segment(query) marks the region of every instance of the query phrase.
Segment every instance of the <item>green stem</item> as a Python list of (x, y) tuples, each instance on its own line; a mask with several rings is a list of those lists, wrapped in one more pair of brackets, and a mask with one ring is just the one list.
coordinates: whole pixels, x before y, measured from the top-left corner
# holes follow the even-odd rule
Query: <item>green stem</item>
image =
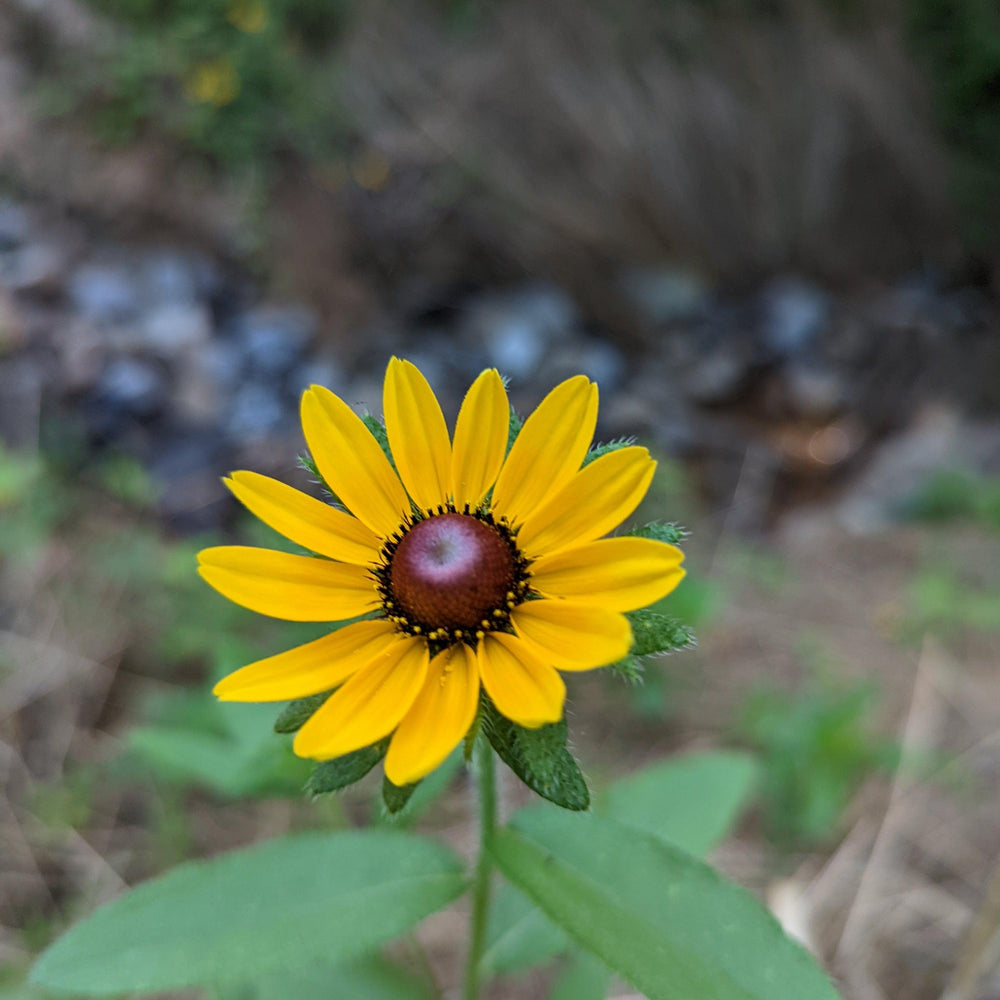
[(463, 1000), (477, 1000), (480, 985), (479, 968), (484, 946), (489, 903), (492, 860), (487, 848), (497, 824), (497, 806), (495, 764), (492, 748), (481, 736), (476, 748), (476, 755), (480, 820), (480, 840), (479, 853), (472, 888), (472, 906), (469, 948), (467, 955), (463, 993)]

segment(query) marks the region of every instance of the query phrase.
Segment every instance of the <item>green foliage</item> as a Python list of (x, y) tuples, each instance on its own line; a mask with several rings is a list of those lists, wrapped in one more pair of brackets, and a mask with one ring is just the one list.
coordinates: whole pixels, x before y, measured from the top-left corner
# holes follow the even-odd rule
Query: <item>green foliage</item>
[(396, 826), (408, 826), (429, 810), (433, 805), (447, 790), (456, 776), (463, 769), (463, 754), (461, 748), (456, 748), (434, 771), (412, 787), (403, 808), (395, 813), (389, 813), (386, 809), (386, 817)]
[(611, 975), (606, 965), (598, 959), (583, 951), (577, 951), (570, 957), (554, 983), (547, 1000), (603, 1000), (610, 984)]
[(760, 689), (749, 697), (743, 708), (737, 732), (760, 752), (762, 775), (760, 784), (765, 826), (770, 836), (780, 844), (814, 844), (829, 839), (836, 831), (837, 819), (864, 778), (876, 770), (893, 766), (896, 754), (891, 746), (873, 736), (868, 722), (876, 694), (870, 683), (839, 684), (817, 675), (796, 695), (776, 690)]
[(401, 786), (394, 785), (388, 778), (384, 776), (382, 786), (382, 799), (385, 809), (389, 816), (393, 816), (405, 809), (420, 782), (416, 782)]
[(940, 471), (931, 477), (921, 490), (909, 501), (906, 511), (912, 518), (942, 524), (961, 519), (972, 520), (988, 528), (1000, 531), (1000, 478), (955, 471)]
[(557, 805), (570, 810), (583, 810), (588, 808), (590, 800), (588, 788), (578, 765), (566, 746), (567, 730), (565, 719), (534, 729), (527, 729), (517, 725), (500, 714), (485, 696), (482, 702), (481, 725), (490, 743), (507, 766), (533, 791)]
[(525, 895), (505, 881), (500, 886), (491, 904), (485, 946), (480, 963), (483, 973), (489, 975), (520, 972), (564, 953), (571, 945), (564, 932), (553, 924)]
[(599, 811), (621, 823), (657, 837), (693, 855), (704, 856), (726, 835), (745, 806), (759, 779), (760, 770), (754, 758), (742, 753), (719, 751), (696, 754), (651, 765), (613, 784), (602, 798)]
[(345, 965), (335, 965), (319, 962), (277, 974), (266, 975), (251, 983), (219, 990), (216, 1000), (331, 1000), (433, 1000), (434, 996), (427, 984), (382, 958), (373, 956)]
[(273, 723), (274, 732), (280, 734), (290, 734), (298, 731), (328, 698), (331, 692), (321, 693), (294, 700), (288, 703)]
[(1000, 13), (994, 0), (906, 0), (905, 8), (912, 42), (927, 72), (936, 105), (938, 121), (952, 149), (954, 186), (964, 217), (967, 233), (975, 248), (995, 248), (1000, 190)]
[(110, 142), (125, 142), (149, 127), (168, 134), (223, 166), (254, 164), (265, 167), (279, 153), (291, 149), (308, 158), (328, 162), (348, 138), (344, 115), (338, 104), (329, 51), (348, 21), (348, 3), (311, 0), (122, 0), (90, 0), (117, 23), (123, 39), (98, 66), (53, 66), (72, 101), (56, 101), (56, 105), (80, 107), (89, 113), (100, 134)]
[(309, 794), (314, 796), (342, 790), (365, 777), (384, 757), (388, 749), (389, 740), (387, 738), (373, 745), (333, 759), (315, 764), (306, 784), (306, 789)]
[[(598, 798), (595, 812), (650, 834), (699, 857), (705, 854), (728, 832), (746, 803), (759, 775), (755, 761), (746, 754), (719, 752), (690, 755), (679, 760), (655, 764), (615, 783)], [(485, 973), (518, 972), (567, 952), (570, 939), (522, 894), (507, 883), (501, 885), (491, 910), (482, 965)]]
[(501, 871), (579, 944), (653, 1000), (773, 1000), (776, 990), (797, 1000), (836, 1000), (836, 992), (805, 950), (784, 936), (778, 924), (750, 893), (725, 881), (701, 862), (657, 838), (594, 815), (574, 815), (540, 806), (523, 810), (492, 840), (491, 851)]
[(1000, 632), (1000, 592), (995, 584), (989, 589), (980, 581), (971, 582), (962, 579), (956, 571), (947, 566), (933, 565), (922, 567), (907, 589), (906, 599), (907, 613), (905, 633), (918, 636), (930, 630), (944, 636), (950, 636), (960, 629), (967, 628), (989, 633)]
[(312, 963), (345, 961), (358, 957), (408, 929), (461, 893), (466, 882), (460, 861), (446, 848), (408, 833), (388, 831), (293, 835), (207, 861), (189, 862), (130, 891), (74, 927), (38, 959), (30, 979), (40, 986), (84, 995), (107, 996), (125, 992), (149, 992), (224, 982), (240, 982), (289, 968), (308, 968)]

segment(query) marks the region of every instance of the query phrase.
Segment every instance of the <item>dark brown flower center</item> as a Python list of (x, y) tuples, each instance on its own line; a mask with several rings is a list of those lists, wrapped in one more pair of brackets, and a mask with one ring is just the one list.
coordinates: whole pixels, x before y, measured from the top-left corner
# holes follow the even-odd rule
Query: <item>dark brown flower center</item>
[(395, 609), (408, 619), (407, 623), (433, 638), (463, 638), (466, 632), (493, 627), (498, 617), (504, 617), (519, 589), (518, 559), (509, 540), (499, 528), (471, 515), (447, 512), (417, 522), (406, 532), (390, 556), (387, 585)]

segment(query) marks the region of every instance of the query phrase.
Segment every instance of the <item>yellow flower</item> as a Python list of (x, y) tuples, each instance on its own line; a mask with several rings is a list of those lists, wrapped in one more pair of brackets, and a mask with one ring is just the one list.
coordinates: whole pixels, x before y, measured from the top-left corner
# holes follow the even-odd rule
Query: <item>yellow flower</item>
[(210, 104), (221, 108), (231, 103), (237, 98), (240, 88), (239, 77), (231, 61), (225, 55), (197, 64), (191, 68), (184, 82), (184, 94), (191, 103)]
[(394, 785), (414, 783), (438, 766), (467, 733), (476, 715), (481, 684), (501, 714), (527, 728), (560, 720), (566, 690), (559, 672), (585, 670), (613, 663), (629, 653), (631, 630), (624, 612), (646, 606), (670, 592), (683, 576), (681, 551), (665, 543), (634, 537), (602, 538), (633, 511), (649, 487), (656, 464), (641, 446), (617, 449), (580, 468), (594, 435), (598, 387), (580, 375), (554, 388), (524, 424), (507, 455), (510, 412), (504, 385), (495, 369), (482, 372), (465, 396), (451, 440), (439, 404), (423, 375), (409, 361), (391, 359), (384, 384), (384, 423), (395, 469), (370, 431), (345, 402), (326, 389), (315, 385), (302, 398), (301, 415), (306, 442), (325, 481), (348, 510), (335, 508), (268, 477), (243, 470), (225, 480), (233, 493), (256, 517), (321, 558), (241, 546), (210, 547), (198, 556), (202, 577), (227, 598), (257, 612), (286, 620), (334, 622), (369, 615), (315, 641), (243, 667), (218, 683), (214, 692), (224, 700), (277, 702), (336, 689), (297, 734), (293, 747), (300, 756), (322, 760), (344, 755), (392, 735), (384, 768)]

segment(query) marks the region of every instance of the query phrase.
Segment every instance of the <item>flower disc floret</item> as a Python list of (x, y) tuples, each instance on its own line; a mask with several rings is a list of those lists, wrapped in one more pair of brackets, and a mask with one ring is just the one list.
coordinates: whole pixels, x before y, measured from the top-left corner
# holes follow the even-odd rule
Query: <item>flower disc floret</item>
[(424, 634), (429, 640), (439, 643), (462, 642), (473, 643), (487, 631), (510, 626), (509, 612), (521, 602), (527, 591), (526, 563), (505, 526), (494, 523), (492, 517), (443, 510), (416, 521), (383, 549), (383, 564), (376, 572), (386, 615), (408, 634)]

